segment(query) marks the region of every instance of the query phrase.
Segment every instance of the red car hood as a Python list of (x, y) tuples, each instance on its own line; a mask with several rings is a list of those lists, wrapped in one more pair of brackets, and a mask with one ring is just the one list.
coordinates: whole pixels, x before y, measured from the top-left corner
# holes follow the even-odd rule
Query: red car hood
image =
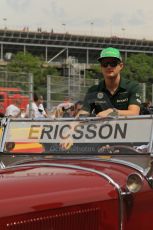
[(62, 161), (56, 162), (46, 161), (42, 163), (35, 163), (35, 165), (18, 166), (14, 168), (10, 169), (1, 170), (0, 175), (1, 178), (0, 183), (0, 205), (1, 209), (0, 214), (0, 218), (4, 216), (17, 215), (23, 213), (37, 211), (42, 211), (48, 208), (52, 209), (81, 204), (103, 201), (114, 200), (118, 199), (118, 193), (116, 188), (110, 179), (121, 186), (124, 184), (128, 174), (134, 170), (132, 170), (125, 166), (118, 166), (117, 164), (104, 162), (90, 161), (79, 161), (75, 160), (73, 161)]

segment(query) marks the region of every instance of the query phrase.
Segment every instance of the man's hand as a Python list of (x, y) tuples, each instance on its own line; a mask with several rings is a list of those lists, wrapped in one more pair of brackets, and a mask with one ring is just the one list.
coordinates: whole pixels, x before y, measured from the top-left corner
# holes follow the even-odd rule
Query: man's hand
[(110, 115), (113, 115), (111, 114), (115, 111), (111, 108), (108, 109), (98, 113), (96, 116), (99, 117), (105, 118)]
[(75, 128), (78, 123), (79, 125), (79, 122), (77, 121), (73, 122), (70, 122), (69, 125), (71, 126), (71, 130), (70, 128), (68, 134), (66, 131), (65, 136), (68, 136), (68, 138), (64, 140), (61, 141), (59, 145), (61, 149), (62, 148), (64, 150), (68, 150), (73, 146), (74, 142), (74, 141), (71, 135), (73, 133), (74, 129)]
[(72, 139), (70, 138), (65, 141), (67, 142), (64, 142), (60, 143), (60, 148), (64, 150), (68, 150), (72, 147), (74, 143)]
[(78, 117), (82, 115), (83, 117), (83, 115), (88, 116), (90, 115), (89, 112), (88, 112), (84, 110), (80, 110), (76, 115), (76, 117)]

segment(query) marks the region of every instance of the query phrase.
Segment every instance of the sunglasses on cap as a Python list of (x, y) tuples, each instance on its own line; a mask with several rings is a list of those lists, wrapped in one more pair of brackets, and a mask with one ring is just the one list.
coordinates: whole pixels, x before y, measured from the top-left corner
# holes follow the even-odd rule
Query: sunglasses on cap
[(113, 60), (107, 61), (103, 61), (101, 62), (101, 66), (105, 68), (109, 66), (114, 67), (115, 67), (121, 62), (119, 60), (115, 59)]

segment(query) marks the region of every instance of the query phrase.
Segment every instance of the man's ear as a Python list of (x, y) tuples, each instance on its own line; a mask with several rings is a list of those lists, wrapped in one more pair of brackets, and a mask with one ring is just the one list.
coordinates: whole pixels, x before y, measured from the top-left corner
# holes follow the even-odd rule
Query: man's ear
[(124, 63), (122, 61), (120, 64), (121, 71), (123, 69), (124, 65)]

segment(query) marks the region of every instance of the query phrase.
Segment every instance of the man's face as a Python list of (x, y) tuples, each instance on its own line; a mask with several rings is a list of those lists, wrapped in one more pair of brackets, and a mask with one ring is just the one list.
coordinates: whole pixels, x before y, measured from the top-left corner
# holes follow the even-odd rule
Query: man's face
[(107, 79), (110, 78), (110, 79), (115, 78), (119, 75), (121, 70), (122, 70), (123, 66), (123, 61), (122, 63), (119, 59), (115, 58), (103, 58), (101, 62), (101, 67), (102, 73), (105, 79), (106, 77)]

